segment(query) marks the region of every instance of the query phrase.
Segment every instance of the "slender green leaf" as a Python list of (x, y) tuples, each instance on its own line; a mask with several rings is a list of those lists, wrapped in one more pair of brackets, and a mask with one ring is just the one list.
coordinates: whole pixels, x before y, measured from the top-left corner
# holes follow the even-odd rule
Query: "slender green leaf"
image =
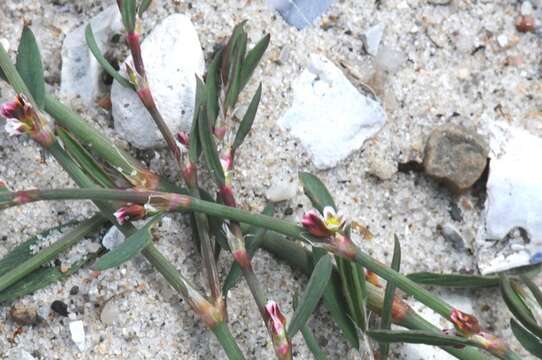
[(418, 331), (408, 330), (402, 331), (380, 330), (371, 330), (367, 332), (370, 337), (379, 342), (384, 343), (405, 343), (424, 344), (438, 346), (451, 346), (462, 345), (467, 346), (469, 345), (474, 346), (478, 346), (478, 344), (468, 338), (456, 336), (450, 336), (427, 331)]
[(304, 172), (300, 172), (299, 175), (300, 180), (303, 186), (304, 192), (308, 196), (312, 203), (318, 210), (322, 211), (325, 206), (331, 206), (336, 209), (336, 206), (333, 199), (331, 195), (324, 184), (315, 176), (309, 173)]
[(260, 61), (268, 46), (270, 41), (270, 34), (267, 34), (248, 52), (246, 57), (243, 62), (240, 77), (240, 90), (242, 91), (250, 79), (256, 67)]
[[(320, 347), (316, 339), (307, 324), (304, 324), (300, 329), (308, 348), (311, 352), (316, 360), (326, 360), (327, 358), (325, 354)], [(293, 299), (293, 303), (294, 311), (296, 311), (298, 307), (298, 298), (296, 293)]]
[(151, 4), (153, 0), (142, 0), (140, 5), (139, 6), (138, 14), (140, 18), (142, 17), (145, 12), (149, 7)]
[(297, 332), (306, 322), (315, 309), (325, 290), (331, 276), (332, 268), (331, 256), (326, 254), (319, 259), (314, 269), (304, 292), (300, 300), (299, 305), (290, 322), (288, 329), (289, 338), (293, 338)]
[(219, 187), (223, 186), (225, 183), (225, 176), (219, 157), (212, 133), (208, 121), (206, 112), (199, 110), (199, 116), (198, 123), (199, 137), (208, 168), (214, 177)]
[[(365, 272), (361, 265), (347, 260), (345, 260), (346, 267), (345, 268), (345, 274), (350, 279), (347, 283), (348, 287), (346, 289), (351, 294), (355, 311), (356, 311), (358, 320), (357, 325), (364, 333), (368, 327), (366, 303), (367, 304), (368, 293), (366, 285)], [(336, 261), (340, 257), (335, 256)]]
[(501, 292), (507, 306), (514, 316), (529, 330), (538, 337), (542, 337), (542, 329), (537, 323), (528, 307), (525, 304), (521, 297), (513, 288), (510, 279), (504, 275), (500, 275), (501, 282), (500, 286)]
[(76, 221), (72, 221), (56, 227), (50, 228), (35, 235), (13, 249), (0, 260), (0, 276), (3, 275), (15, 267), (19, 264), (24, 262), (29, 259), (34, 255), (32, 248), (40, 242), (46, 241), (54, 236), (59, 236), (69, 231), (69, 230), (80, 223)]
[[(381, 329), (384, 330), (389, 330), (391, 326), (392, 320), (392, 312), (395, 289), (395, 284), (389, 280), (386, 285), (384, 301), (382, 310)], [(400, 271), (401, 255), (401, 250), (400, 243), (396, 235), (394, 235), (394, 251), (392, 259), (391, 268), (398, 272)], [(385, 360), (387, 358), (389, 351), (389, 344), (383, 343), (380, 347), (381, 360)]]
[(25, 26), (22, 33), (17, 53), (16, 64), (16, 68), (24, 82), (28, 88), (35, 102), (39, 109), (43, 109), (45, 102), (45, 84), (43, 72), (43, 68), (40, 51), (34, 35), (29, 27)]
[(129, 32), (133, 32), (135, 28), (136, 18), (136, 0), (123, 0), (121, 10), (122, 19), (125, 29)]
[[(324, 303), (329, 311), (331, 316), (341, 330), (345, 338), (353, 348), (359, 348), (359, 342), (358, 333), (356, 327), (348, 315), (347, 307), (344, 301), (341, 291), (339, 287), (340, 281), (338, 274), (332, 274), (331, 280), (328, 283), (323, 296)], [(319, 259), (321, 257), (328, 253), (322, 249), (313, 248), (312, 257), (313, 262), (316, 263)]]
[(206, 91), (205, 86), (200, 78), (196, 75), (196, 96), (193, 120), (190, 135), (190, 142), (188, 154), (190, 163), (196, 164), (201, 153), (201, 143), (199, 133), (199, 128), (200, 112), (203, 111), (203, 104), (205, 103), (206, 95)]
[(215, 54), (215, 55), (212, 61), (208, 67), (205, 84), (207, 96), (206, 108), (209, 122), (212, 127), (216, 126), (215, 125), (219, 110), (219, 70), (220, 64), (222, 60), (222, 49)]
[(62, 128), (57, 128), (57, 137), (62, 141), (65, 149), (68, 153), (80, 166), (96, 183), (105, 188), (113, 188), (116, 186), (103, 169), (86, 149), (74, 139), (72, 135)]
[(228, 84), (225, 99), (225, 105), (227, 109), (232, 109), (235, 107), (239, 95), (241, 90), (240, 83), (241, 85), (241, 73), (242, 63), (246, 52), (247, 40), (247, 34), (243, 31), (240, 36), (233, 50), (232, 55), (232, 61), (233, 71), (230, 78)]
[(522, 274), (520, 277), (521, 281), (525, 284), (532, 294), (533, 296), (536, 300), (538, 304), (542, 307), (542, 292), (540, 288), (528, 277)]
[(85, 37), (87, 45), (93, 55), (97, 61), (109, 75), (119, 82), (123, 86), (128, 88), (132, 88), (132, 85), (129, 80), (124, 77), (110, 64), (102, 53), (97, 44), (90, 24), (88, 24), (85, 29)]
[[(251, 258), (260, 247), (262, 243), (267, 232), (266, 229), (260, 228), (250, 229), (253, 231), (244, 234), (246, 239), (246, 249)], [(234, 261), (231, 266), (230, 270), (224, 281), (223, 288), (223, 293), (225, 297), (229, 291), (236, 285), (240, 278), (242, 274), (241, 268), (239, 264)], [(271, 216), (272, 215), (274, 207), (273, 203), (268, 203), (261, 214)]]
[(95, 259), (99, 254), (92, 254), (83, 259), (73, 264), (67, 272), (61, 272), (59, 267), (43, 267), (33, 272), (6, 289), (0, 292), (0, 303), (7, 303), (46, 287), (56, 282), (64, 280), (81, 268)]
[(255, 94), (252, 99), (246, 112), (244, 115), (237, 132), (232, 146), (232, 150), (236, 151), (243, 142), (252, 127), (259, 104), (261, 97), (262, 87), (261, 82)]
[(95, 266), (98, 271), (102, 271), (119, 265), (127, 261), (137, 255), (147, 246), (152, 243), (151, 227), (161, 218), (161, 215), (156, 215), (148, 221), (143, 228), (140, 229), (130, 236), (121, 244), (103, 256), (96, 262)]
[(516, 320), (512, 318), (510, 323), (512, 331), (514, 335), (519, 342), (525, 349), (538, 358), (542, 360), (542, 342), (540, 338), (538, 338), (521, 326)]
[(407, 275), (408, 278), (413, 281), (420, 284), (435, 286), (440, 286), (464, 288), (474, 288), (498, 286), (500, 282), (498, 276), (482, 276), (476, 275), (454, 274), (442, 274), (427, 272), (421, 272), (417, 273), (412, 273)]
[(226, 85), (229, 81), (232, 75), (233, 71), (234, 65), (231, 60), (233, 55), (234, 48), (236, 47), (238, 42), (240, 38), (244, 32), (244, 25), (246, 24), (246, 20), (245, 20), (235, 26), (229, 39), (225, 47), (223, 54), (221, 65), (221, 72), (222, 84)]

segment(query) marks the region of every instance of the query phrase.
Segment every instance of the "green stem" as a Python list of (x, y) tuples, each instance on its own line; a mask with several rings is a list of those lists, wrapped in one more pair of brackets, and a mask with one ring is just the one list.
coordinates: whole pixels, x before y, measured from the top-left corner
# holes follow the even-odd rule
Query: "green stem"
[(221, 344), (227, 355), (229, 359), (237, 360), (238, 359), (244, 359), (244, 357), (229, 329), (225, 323), (223, 322), (217, 324), (214, 328), (211, 329)]
[(83, 222), (52, 245), (40, 251), (35, 255), (18, 265), (0, 277), (0, 292), (12, 285), (44, 264), (52, 260), (60, 253), (74, 245), (85, 236), (97, 230), (108, 221), (99, 215), (96, 215), (91, 218)]

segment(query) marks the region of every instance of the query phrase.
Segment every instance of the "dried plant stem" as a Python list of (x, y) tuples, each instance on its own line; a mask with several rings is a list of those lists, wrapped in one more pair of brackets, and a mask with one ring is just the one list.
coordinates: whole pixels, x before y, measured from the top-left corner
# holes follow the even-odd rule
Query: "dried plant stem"
[[(117, 200), (145, 204), (151, 199), (170, 201), (168, 211), (189, 210), (203, 212), (207, 214), (245, 223), (277, 232), (287, 236), (306, 241), (303, 228), (283, 220), (264, 215), (252, 213), (243, 210), (201, 200), (184, 195), (155, 192), (131, 192), (115, 190), (93, 190), (67, 189), (65, 190), (34, 190), (0, 194), (0, 204), (7, 206), (18, 205), (17, 199), (23, 199), (27, 202), (41, 200), (89, 199), (111, 201)], [(396, 286), (441, 315), (451, 321), (452, 307), (444, 301), (418, 285), (403, 275), (390, 268), (356, 248), (355, 261), (386, 280), (395, 282)], [(505, 359), (515, 359), (516, 354), (509, 350), (506, 357), (502, 357), (500, 352), (492, 353), (497, 357)]]

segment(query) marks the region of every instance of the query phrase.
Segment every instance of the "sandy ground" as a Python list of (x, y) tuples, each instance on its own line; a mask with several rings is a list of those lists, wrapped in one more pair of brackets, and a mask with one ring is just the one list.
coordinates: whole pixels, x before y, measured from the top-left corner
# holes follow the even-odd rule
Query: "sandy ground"
[[(457, 197), (422, 174), (397, 172), (388, 182), (379, 180), (368, 173), (371, 163), (404, 161), (413, 152), (422, 149), (424, 139), (434, 126), (450, 122), (476, 128), (483, 135), (490, 121), (505, 121), (542, 136), (540, 39), (533, 34), (520, 34), (513, 28), (520, 2), (454, 0), (450, 6), (436, 6), (420, 0), (374, 1), (336, 0), (324, 19), (302, 32), (290, 27), (261, 0), (231, 1), (159, 1), (154, 5), (145, 23), (146, 28), (173, 12), (183, 12), (192, 18), (207, 57), (218, 40), (224, 39), (239, 20), (248, 19), (247, 29), (253, 42), (267, 31), (273, 35), (270, 48), (247, 93), (253, 93), (257, 80), (264, 83), (264, 93), (254, 130), (241, 150), (235, 186), (243, 208), (258, 211), (265, 203), (264, 193), (275, 177), (295, 178), (298, 170), (315, 171), (298, 141), (276, 127), (277, 119), (285, 112), (292, 100), (291, 81), (305, 66), (309, 53), (317, 52), (344, 66), (345, 73), (361, 88), (361, 82), (373, 84), (383, 99), (389, 121), (379, 135), (332, 170), (316, 172), (329, 186), (340, 208), (369, 227), (376, 239), (362, 244), (367, 251), (382, 261), (390, 262), (394, 232), (402, 239), (404, 271), (477, 271), (473, 254), (456, 250), (437, 233), (436, 225), (452, 221), (471, 242), (480, 226), (481, 200), (470, 193)], [(214, 338), (141, 258), (94, 278), (89, 270), (82, 270), (63, 284), (57, 284), (19, 301), (46, 309), (53, 300), (66, 301), (73, 316), (85, 322), (88, 349), (81, 353), (69, 339), (68, 320), (53, 316), (40, 326), (26, 327), (13, 343), (9, 341), (16, 327), (10, 320), (0, 321), (0, 358), (7, 358), (15, 349), (23, 349), (40, 359), (172, 359), (225, 358)], [(0, 8), (0, 36), (8, 39), (13, 50), (16, 46), (23, 19), (31, 20), (43, 53), (48, 85), (52, 91), (58, 90), (61, 64), (60, 49), (65, 34), (113, 1), (7, 1)], [(33, 187), (47, 188), (74, 186), (53, 159), (42, 164), (37, 146), (25, 139), (8, 138), (4, 133), (0, 135), (0, 176), (17, 189)], [(89, 203), (57, 202), (34, 204), (2, 212), (0, 231), (0, 256), (34, 233), (73, 219), (84, 219), (94, 211)], [(273, 359), (272, 349), (246, 285), (240, 284), (229, 297), (230, 324), (248, 359)], [(158, 246), (186, 276), (201, 284), (200, 259), (192, 244), (186, 220), (177, 215), (166, 218), (159, 227), (160, 240)], [(255, 259), (255, 270), (266, 291), (281, 305), (285, 314), (292, 314), (292, 293), (303, 288), (306, 278), (262, 252)], [(375, 83), (373, 59), (362, 52), (361, 35), (366, 28), (382, 21), (386, 26), (383, 45), (402, 52), (406, 56), (399, 71)], [(508, 313), (496, 290), (471, 291), (482, 325), (511, 340)], [(354, 358), (322, 308), (310, 323), (330, 358)], [(109, 113), (72, 104), (120, 145), (129, 148), (113, 130)], [(99, 320), (102, 307), (113, 295), (120, 314), (115, 325), (105, 325)], [(296, 358), (312, 358), (299, 335), (293, 340)], [(279, 211), (310, 205), (301, 192)], [(162, 150), (160, 164), (161, 172), (172, 177), (172, 164)], [(450, 212), (451, 203), (460, 207), (463, 220), (453, 222)], [(505, 33), (511, 44), (505, 48), (498, 46), (496, 37)], [(155, 152), (133, 152), (143, 160), (153, 159)], [(341, 109), (329, 109), (330, 122), (341, 116)], [(13, 94), (2, 83), (0, 98), (7, 99)], [(1, 307), (0, 319), (7, 319), (8, 307)], [(76, 296), (68, 293), (75, 284), (81, 289)], [(394, 357), (401, 359), (401, 347), (395, 347)], [(229, 259), (221, 259), (222, 269), (228, 269)]]

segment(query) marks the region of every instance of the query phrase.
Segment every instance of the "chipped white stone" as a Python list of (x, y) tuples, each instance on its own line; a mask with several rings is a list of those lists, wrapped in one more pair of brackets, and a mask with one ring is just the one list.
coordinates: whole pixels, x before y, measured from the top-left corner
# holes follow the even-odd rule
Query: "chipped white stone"
[(478, 266), (482, 274), (497, 272), (542, 261), (542, 192), (542, 168), (537, 166), (542, 149), (542, 139), (529, 133), (522, 129), (505, 126), (493, 126), (492, 131), (489, 176), (487, 184), (487, 198), (485, 206), (485, 224), (477, 240), (477, 246)]
[(509, 40), (508, 36), (504, 34), (501, 34), (497, 36), (497, 41), (498, 45), (502, 48), (504, 48), (509, 44)]
[[(187, 16), (180, 14), (173, 14), (162, 21), (144, 40), (142, 44), (142, 54), (150, 87), (158, 108), (166, 123), (174, 134), (179, 131), (190, 132), (195, 98), (196, 75), (202, 75), (204, 68), (204, 57), (196, 30)], [(153, 120), (133, 90), (124, 87), (114, 80), (111, 92), (114, 127), (119, 134), (137, 148), (144, 149), (162, 147), (166, 144)], [(132, 61), (130, 56), (122, 66), (124, 70), (126, 63)]]
[(377, 55), (380, 43), (385, 29), (385, 25), (381, 23), (373, 26), (368, 29), (363, 35), (362, 39), (364, 43), (364, 47), (368, 54), (375, 56)]
[(376, 57), (376, 62), (380, 69), (393, 73), (397, 72), (405, 61), (406, 57), (404, 53), (398, 50), (394, 49), (384, 46), (380, 46), (378, 53)]
[(85, 351), (86, 347), (86, 340), (85, 335), (84, 324), (82, 320), (74, 320), (76, 321), (71, 321), (69, 324), (69, 328), (71, 336), (72, 341), (76, 344), (77, 348), (82, 352)]
[[(66, 35), (61, 51), (62, 62), (60, 92), (64, 95), (71, 98), (80, 98), (83, 103), (90, 106), (94, 101), (99, 90), (100, 75), (102, 72), (102, 68), (90, 51), (85, 40), (85, 29), (88, 23), (85, 23)], [(102, 53), (106, 50), (107, 43), (111, 35), (116, 32), (120, 32), (122, 28), (121, 16), (117, 6), (113, 5), (101, 12), (90, 20), (96, 42)]]
[[(421, 344), (403, 344), (402, 350), (403, 360), (453, 360), (457, 358), (437, 347)], [(440, 290), (438, 295), (443, 298), (452, 306), (466, 313), (473, 314), (473, 305), (468, 293), (462, 294), (455, 291), (454, 292), (444, 291)], [(420, 303), (415, 301), (408, 302), (416, 312), (426, 320), (441, 329), (450, 328), (452, 324), (431, 309)], [(400, 328), (394, 325), (393, 328)]]
[(112, 226), (107, 232), (104, 236), (102, 240), (102, 244), (107, 250), (111, 250), (115, 248), (119, 245), (124, 241), (125, 237), (122, 233), (116, 226)]
[(266, 193), (266, 198), (271, 201), (276, 202), (288, 200), (294, 197), (297, 193), (298, 185), (296, 181), (290, 181), (283, 179), (273, 179), (272, 184)]
[(385, 122), (385, 114), (381, 105), (376, 101), (360, 93), (331, 61), (319, 55), (313, 54), (307, 67), (292, 84), (294, 101), (291, 107), (278, 122), (280, 127), (287, 130), (294, 136), (298, 138), (310, 155), (315, 166), (319, 169), (324, 169), (333, 167), (353, 152), (359, 149), (367, 139), (373, 136), (381, 129)]
[(520, 14), (523, 16), (528, 16), (532, 15), (534, 10), (533, 7), (532, 3), (529, 1), (523, 1), (520, 8)]

